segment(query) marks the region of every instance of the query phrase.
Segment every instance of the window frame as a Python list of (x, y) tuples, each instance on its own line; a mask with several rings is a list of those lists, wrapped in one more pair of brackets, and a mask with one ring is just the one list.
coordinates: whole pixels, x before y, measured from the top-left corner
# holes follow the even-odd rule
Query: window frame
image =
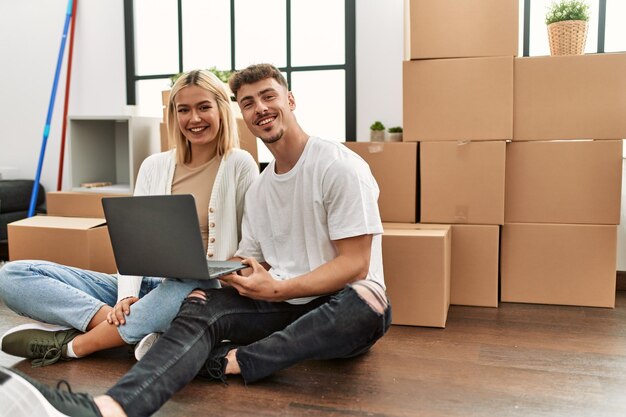
[[(345, 70), (345, 141), (355, 141), (357, 136), (356, 125), (356, 0), (345, 0), (345, 64), (297, 66), (292, 66), (291, 61), (291, 0), (286, 0), (286, 66), (277, 68), (285, 73), (289, 87), (291, 88), (291, 77), (294, 72), (300, 72), (334, 70)], [(138, 81), (168, 78), (176, 74), (160, 74), (136, 75), (135, 53), (136, 49), (134, 27), (134, 0), (124, 0), (125, 51), (126, 65), (126, 100), (128, 105), (136, 105), (136, 82)], [(178, 26), (178, 71), (183, 72), (183, 41), (182, 0), (177, 0), (178, 10), (177, 22)], [(236, 54), (235, 11), (235, 0), (230, 0), (231, 71), (236, 70), (235, 63)]]

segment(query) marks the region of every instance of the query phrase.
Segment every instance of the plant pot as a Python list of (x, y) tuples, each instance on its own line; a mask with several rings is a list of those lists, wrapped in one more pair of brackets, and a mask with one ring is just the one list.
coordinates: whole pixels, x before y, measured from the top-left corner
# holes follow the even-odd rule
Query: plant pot
[(401, 142), (402, 140), (402, 132), (391, 132), (390, 134), (389, 132), (385, 140), (385, 141), (390, 142)]
[(588, 27), (588, 22), (581, 20), (570, 20), (552, 23), (548, 27), (548, 33), (551, 55), (555, 56), (568, 55), (580, 55), (584, 54), (586, 40)]
[(370, 141), (373, 142), (383, 142), (385, 137), (385, 132), (384, 130), (378, 131), (371, 130), (370, 133)]

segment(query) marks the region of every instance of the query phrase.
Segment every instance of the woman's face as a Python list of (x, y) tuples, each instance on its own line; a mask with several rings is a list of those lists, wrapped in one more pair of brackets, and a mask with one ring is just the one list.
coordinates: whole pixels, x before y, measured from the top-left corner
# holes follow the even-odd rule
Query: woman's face
[(220, 127), (220, 120), (218, 106), (214, 95), (210, 92), (196, 85), (191, 85), (181, 89), (176, 95), (174, 102), (177, 114), (178, 126), (185, 138), (193, 145), (205, 145), (215, 141)]

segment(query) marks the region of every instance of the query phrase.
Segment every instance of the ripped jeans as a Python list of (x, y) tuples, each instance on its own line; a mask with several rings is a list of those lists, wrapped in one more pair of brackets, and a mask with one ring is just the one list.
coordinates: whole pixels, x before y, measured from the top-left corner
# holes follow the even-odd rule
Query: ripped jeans
[(348, 286), (333, 295), (320, 297), (306, 304), (296, 305), (283, 302), (276, 303), (254, 300), (241, 296), (232, 287), (204, 290), (207, 299), (188, 296), (170, 327), (144, 357), (107, 393), (122, 406), (128, 416), (147, 416), (155, 412), (176, 392), (181, 389), (195, 377), (218, 342), (227, 339), (240, 346), (237, 351), (237, 360), (245, 383), (254, 382), (301, 361), (312, 359), (317, 360), (354, 357), (366, 352), (388, 329), (391, 323), (391, 307), (387, 301), (382, 313), (371, 307), (352, 285)]

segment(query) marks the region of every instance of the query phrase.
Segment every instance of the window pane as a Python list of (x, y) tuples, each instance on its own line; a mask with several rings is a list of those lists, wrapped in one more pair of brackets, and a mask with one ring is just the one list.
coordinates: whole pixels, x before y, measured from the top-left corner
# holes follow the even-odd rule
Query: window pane
[(282, 0), (235, 0), (235, 34), (236, 68), (241, 69), (251, 64), (265, 62), (280, 67), (286, 66), (286, 2)]
[(136, 93), (137, 101), (136, 114), (141, 116), (158, 117), (163, 117), (162, 90), (170, 90), (171, 84), (170, 79), (157, 79), (155, 80), (142, 80), (136, 82)]
[(160, 1), (146, 0), (134, 0), (136, 67), (137, 75), (178, 73), (178, 28), (177, 20), (178, 12), (176, 0), (164, 0)]
[(324, 65), (333, 64), (345, 64), (345, 6), (344, 1), (332, 0), (317, 0), (313, 1), (293, 0), (291, 4), (291, 60), (292, 66)]
[(296, 103), (296, 109), (295, 113), (299, 123), (308, 134), (338, 141), (345, 141), (345, 70), (331, 70), (327, 71), (292, 72), (292, 90)]
[[(530, 31), (530, 56), (546, 55), (550, 55), (547, 27), (545, 23), (545, 16), (550, 6), (554, 0), (531, 0)], [(599, 6), (599, 0), (588, 0), (590, 17), (588, 24), (588, 29), (585, 53), (595, 53), (597, 49), (598, 16)]]
[(607, 0), (605, 46), (605, 51), (607, 52), (626, 51), (626, 27), (624, 24), (624, 20), (626, 20), (626, 1), (622, 0)]
[(183, 67), (185, 71), (215, 67), (221, 70), (230, 70), (231, 65), (230, 56), (230, 0), (182, 0), (183, 39)]

